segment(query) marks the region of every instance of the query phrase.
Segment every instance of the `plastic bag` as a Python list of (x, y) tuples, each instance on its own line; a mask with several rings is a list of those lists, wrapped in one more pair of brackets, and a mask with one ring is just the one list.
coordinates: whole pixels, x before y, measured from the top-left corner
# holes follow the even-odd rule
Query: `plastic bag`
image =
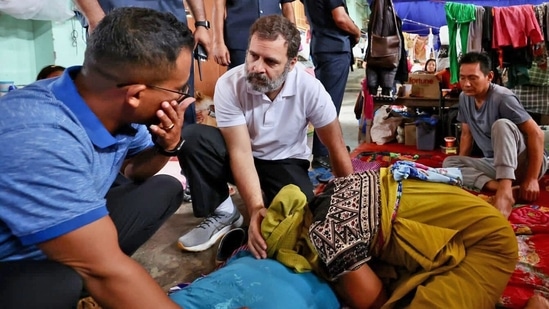
[(0, 11), (18, 19), (46, 20), (55, 21), (64, 21), (74, 16), (75, 14), (71, 8), (71, 0), (53, 0), (47, 1), (25, 0), (0, 0)]
[(385, 144), (394, 140), (396, 136), (396, 132), (397, 128), (402, 121), (402, 117), (395, 113), (391, 113), (391, 109), (389, 105), (384, 105), (376, 111), (370, 133), (372, 142), (374, 142), (379, 145)]

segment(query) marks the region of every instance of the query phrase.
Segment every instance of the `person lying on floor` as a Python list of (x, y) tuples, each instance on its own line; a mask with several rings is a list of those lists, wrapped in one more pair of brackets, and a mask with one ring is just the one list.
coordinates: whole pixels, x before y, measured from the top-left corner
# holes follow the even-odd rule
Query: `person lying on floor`
[(282, 187), (288, 184), (297, 184), (308, 198), (312, 198), (314, 189), (308, 174), (310, 150), (307, 145), (308, 122), (312, 123), (321, 140), (329, 149), (334, 175), (345, 176), (353, 172), (351, 160), (345, 145), (335, 107), (329, 95), (319, 81), (305, 71), (304, 67), (297, 64), (297, 54), (301, 41), (299, 29), (285, 17), (278, 15), (270, 15), (258, 19), (251, 27), (248, 50), (245, 63), (230, 70), (218, 79), (215, 89), (214, 100), (218, 128), (196, 124), (183, 129), (184, 144), (178, 157), (180, 165), (190, 184), (194, 216), (206, 217), (201, 224), (179, 238), (178, 244), (183, 250), (194, 251), (206, 250), (233, 226), (240, 226), (243, 220), (241, 215), (232, 202), (227, 186), (227, 182), (236, 184), (250, 217), (249, 236), (248, 244), (255, 257), (265, 257), (267, 246), (260, 233), (260, 224), (267, 207)]
[[(455, 186), (418, 180), (402, 180), (399, 184), (386, 168), (379, 171), (368, 171), (334, 179), (323, 192), (307, 203), (307, 197), (294, 185), (284, 186), (272, 201), (261, 224), (261, 232), (268, 245), (267, 259), (254, 259), (245, 248), (240, 248), (225, 266), (169, 296), (185, 308), (214, 307), (221, 304), (227, 307), (249, 306), (253, 308), (303, 308), (307, 306), (290, 306), (287, 302), (315, 304), (314, 308), (340, 308), (341, 306), (319, 275), (329, 280), (343, 305), (353, 308), (464, 308), (493, 309), (514, 269), (518, 258), (516, 238), (509, 224), (493, 206)], [(539, 304), (544, 300), (532, 298), (531, 304)]]
[(332, 282), (334, 289), (344, 302), (352, 308), (456, 308), (493, 309), (513, 272), (518, 258), (517, 240), (507, 220), (491, 205), (457, 186), (410, 179), (396, 181), (389, 169), (383, 168), (379, 171), (368, 171), (334, 179), (323, 192), (312, 199), (309, 206), (313, 214), (313, 222), (309, 229), (309, 236), (322, 262), (319, 271), (324, 277)]
[[(290, 184), (282, 188), (272, 201), (261, 224), (261, 233), (267, 244), (268, 250), (268, 258), (256, 259), (245, 245), (240, 248), (239, 241), (227, 246), (236, 249), (225, 265), (213, 272), (195, 281), (170, 295), (173, 300), (184, 308), (189, 309), (216, 308), (238, 308), (243, 307), (267, 309), (296, 308), (339, 309), (341, 305), (328, 283), (312, 271), (318, 268), (318, 257), (308, 237), (307, 231), (312, 219), (311, 213), (307, 208), (307, 198), (299, 187)], [(241, 245), (244, 241), (245, 234), (235, 233), (236, 237), (240, 234)], [(242, 229), (232, 229), (227, 236)]]
[[(461, 92), (459, 99), (459, 107), (457, 119), (462, 125), (458, 156), (447, 157), (443, 163), (443, 167), (458, 167), (462, 170), (464, 186), (496, 192), (492, 203), (507, 219), (517, 198), (527, 202), (535, 201), (539, 196), (540, 190), (538, 181), (545, 173), (548, 166), (547, 154), (544, 153), (544, 136), (542, 131), (525, 109), (511, 90), (492, 83), (493, 75), (490, 58), (486, 54), (471, 52), (462, 56), (459, 63)], [(475, 158), (469, 157), (473, 148), (473, 142), (482, 150), (484, 158)], [(513, 185), (519, 185), (518, 191), (513, 192)]]
[(193, 39), (191, 31), (171, 14), (142, 8), (119, 8), (104, 17), (88, 40), (83, 66), (68, 67), (60, 77), (42, 80), (7, 94), (0, 99), (0, 206), (0, 309), (19, 308), (75, 308), (83, 288), (104, 308), (178, 308), (142, 266), (129, 257), (181, 206), (183, 189), (178, 179), (168, 175), (155, 175), (177, 151), (182, 144), (181, 131), (185, 109), (193, 101), (184, 90), (188, 80), (192, 61)]

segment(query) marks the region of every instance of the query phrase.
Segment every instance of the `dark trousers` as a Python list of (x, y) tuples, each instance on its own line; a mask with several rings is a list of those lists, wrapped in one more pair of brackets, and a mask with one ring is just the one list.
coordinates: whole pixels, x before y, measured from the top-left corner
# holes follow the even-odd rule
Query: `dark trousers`
[(193, 103), (189, 105), (185, 111), (184, 116), (184, 120), (183, 124), (184, 126), (189, 125), (196, 123), (196, 115), (195, 104), (193, 101)]
[[(342, 103), (346, 85), (350, 69), (351, 59), (351, 52), (343, 52), (341, 53), (317, 53), (312, 55), (312, 59), (315, 66), (315, 76), (322, 83), (326, 90), (330, 95), (333, 102), (336, 108), (337, 114), (339, 115)], [(316, 156), (328, 156), (328, 149), (323, 145), (315, 132), (313, 138), (312, 154)]]
[[(203, 217), (210, 215), (225, 200), (229, 197), (229, 193), (227, 183), (234, 183), (233, 175), (230, 168), (229, 157), (223, 136), (217, 128), (204, 125), (197, 124), (186, 127), (183, 131), (184, 144), (178, 157), (181, 166), (190, 186), (194, 216)], [(308, 176), (309, 161), (300, 159), (268, 160), (262, 160), (255, 158), (254, 163), (265, 198), (265, 205), (269, 205), (272, 200), (282, 187), (288, 184), (295, 184), (304, 192), (309, 200), (313, 195), (313, 186)]]
[[(185, 111), (184, 116), (184, 120), (183, 124), (184, 126), (196, 123), (196, 116), (195, 103), (193, 103), (189, 105)], [(194, 97), (194, 90), (195, 92), (194, 85), (194, 66), (195, 60), (193, 60), (193, 64), (191, 67), (189, 79), (187, 85), (188, 83), (189, 89), (189, 94), (193, 95)]]
[(370, 94), (376, 96), (377, 94), (378, 86), (381, 86), (382, 90), (382, 95), (389, 95), (394, 86), (396, 74), (398, 69), (397, 68), (391, 69), (387, 69), (367, 67), (366, 69), (367, 85), (369, 89)]
[(229, 70), (235, 67), (244, 63), (245, 62), (246, 54), (246, 50), (244, 50), (230, 49), (229, 51), (231, 63), (228, 66), (228, 70)]
[[(122, 177), (118, 177), (106, 196), (109, 214), (117, 229), (120, 247), (125, 254), (132, 255), (181, 205), (183, 191), (181, 183), (173, 177), (166, 175), (157, 175), (140, 184), (134, 183)], [(30, 309), (54, 309), (75, 308), (83, 290), (83, 281), (76, 271), (62, 264), (50, 260), (34, 261), (29, 260), (25, 261), (0, 262), (0, 309), (17, 309), (21, 308)]]

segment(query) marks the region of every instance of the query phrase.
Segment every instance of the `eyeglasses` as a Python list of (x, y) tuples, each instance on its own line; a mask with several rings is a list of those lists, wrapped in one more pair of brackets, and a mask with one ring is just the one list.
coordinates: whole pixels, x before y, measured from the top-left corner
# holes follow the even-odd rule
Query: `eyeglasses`
[(174, 90), (161, 87), (152, 85), (144, 85), (149, 88), (161, 90), (179, 94), (180, 95), (176, 100), (177, 103), (179, 104), (184, 100), (191, 97), (193, 96), (188, 93), (190, 89), (191, 88), (187, 85), (186, 85), (180, 90)]
[[(179, 94), (179, 96), (175, 101), (179, 104), (184, 100), (191, 97), (193, 96), (188, 93), (190, 89), (189, 85), (185, 85), (181, 90), (174, 90), (157, 86), (151, 85), (146, 85), (148, 84), (144, 85), (148, 88), (166, 91)], [(117, 87), (120, 88), (134, 84), (135, 83), (127, 83), (123, 84), (118, 84)]]

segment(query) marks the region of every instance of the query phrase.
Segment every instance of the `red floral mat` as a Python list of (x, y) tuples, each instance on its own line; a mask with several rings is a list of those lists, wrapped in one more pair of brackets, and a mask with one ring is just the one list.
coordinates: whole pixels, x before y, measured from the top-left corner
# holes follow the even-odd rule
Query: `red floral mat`
[(360, 144), (351, 154), (351, 158), (359, 158), (364, 161), (371, 162), (375, 161), (380, 163), (384, 168), (398, 160), (412, 160), (431, 167), (441, 167), (443, 160), (448, 156), (439, 150), (437, 151), (424, 151), (418, 150), (413, 146), (407, 146), (400, 144), (393, 143), (382, 145), (378, 145), (373, 143), (371, 144)]
[[(516, 204), (510, 216), (509, 220), (516, 234), (519, 248), (519, 260), (515, 270), (500, 300), (499, 307), (516, 309), (523, 308), (530, 297), (534, 294), (540, 294), (549, 299), (549, 175), (546, 174), (540, 181), (541, 195), (534, 204)], [(358, 158), (366, 162), (377, 162), (386, 167), (397, 160), (412, 160), (433, 167), (441, 167), (444, 159), (447, 155), (438, 150), (430, 151), (419, 151), (413, 146), (407, 146), (400, 144), (391, 143), (386, 145), (366, 144), (360, 144), (351, 154), (352, 158)]]

